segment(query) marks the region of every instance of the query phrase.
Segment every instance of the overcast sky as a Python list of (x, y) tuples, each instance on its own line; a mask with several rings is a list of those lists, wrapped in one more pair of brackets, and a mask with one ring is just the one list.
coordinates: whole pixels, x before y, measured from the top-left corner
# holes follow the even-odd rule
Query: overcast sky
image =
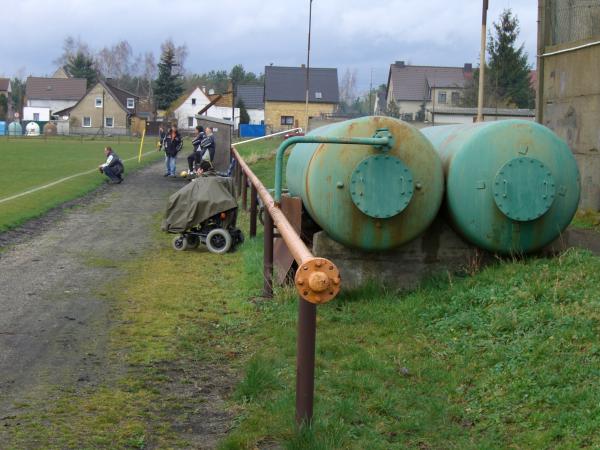
[[(97, 1), (81, 0), (2, 0), (4, 37), (0, 42), (0, 76), (49, 75), (56, 69), (52, 61), (60, 55), (63, 40), (68, 35), (78, 37), (95, 49), (111, 45), (122, 39), (128, 40), (136, 53), (152, 51), (158, 56), (161, 42), (170, 37), (177, 44), (187, 44), (189, 52), (185, 67), (188, 72), (204, 72), (214, 69), (228, 69), (240, 62), (248, 71), (263, 72), (265, 65), (299, 65), (306, 61), (309, 0), (146, 0), (142, 1), (108, 0)], [(313, 0), (311, 67), (338, 67), (340, 78), (347, 68), (358, 70), (358, 90), (368, 90), (372, 68), (374, 86), (386, 82), (390, 63), (401, 59), (411, 64), (461, 66), (467, 61), (478, 65), (480, 40), (481, 0)], [(521, 34), (531, 65), (535, 64), (537, 2), (530, 0), (490, 0), (488, 24), (496, 20), (504, 8), (511, 8), (520, 20)]]

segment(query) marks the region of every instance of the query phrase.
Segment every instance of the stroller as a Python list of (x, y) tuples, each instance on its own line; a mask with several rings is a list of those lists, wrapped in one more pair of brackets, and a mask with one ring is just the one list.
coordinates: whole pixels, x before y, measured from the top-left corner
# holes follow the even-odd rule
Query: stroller
[(204, 244), (211, 253), (223, 254), (233, 250), (244, 241), (243, 233), (236, 227), (237, 213), (237, 204), (233, 179), (226, 177), (210, 176), (196, 178), (169, 198), (166, 214), (162, 227), (163, 231), (179, 234), (172, 241), (173, 249), (180, 251), (198, 247), (200, 243)]

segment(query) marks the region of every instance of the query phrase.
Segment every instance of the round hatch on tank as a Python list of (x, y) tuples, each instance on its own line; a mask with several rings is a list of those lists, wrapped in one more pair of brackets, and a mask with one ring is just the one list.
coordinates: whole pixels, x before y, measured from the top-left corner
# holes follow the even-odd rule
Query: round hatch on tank
[(493, 188), (494, 201), (502, 213), (509, 218), (515, 221), (525, 222), (534, 220), (545, 214), (553, 204), (556, 193), (556, 182), (549, 169), (539, 159), (528, 157), (518, 157), (510, 160), (499, 169), (494, 179)]
[(390, 218), (402, 212), (408, 205), (412, 199), (414, 188), (412, 172), (400, 159), (389, 155), (375, 155), (363, 159), (353, 170), (351, 178), (351, 193), (352, 201), (361, 212), (373, 218)]

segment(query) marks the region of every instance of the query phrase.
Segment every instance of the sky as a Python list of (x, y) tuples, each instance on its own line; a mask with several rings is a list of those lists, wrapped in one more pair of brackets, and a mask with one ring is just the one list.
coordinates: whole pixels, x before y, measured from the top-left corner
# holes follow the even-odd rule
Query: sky
[[(2, 0), (3, 10), (11, 12), (3, 17), (4, 38), (0, 42), (0, 76), (18, 77), (51, 75), (56, 68), (52, 61), (60, 55), (63, 41), (67, 35), (79, 38), (95, 50), (112, 45), (121, 40), (128, 40), (136, 54), (151, 51), (158, 57), (161, 42), (170, 37), (177, 45), (186, 44), (189, 52), (185, 65), (186, 72), (198, 73), (221, 69), (230, 70), (233, 65), (242, 64), (246, 70), (260, 73), (268, 64), (296, 66), (306, 62), (309, 0), (147, 0), (134, 2), (121, 0), (86, 1), (78, 0)], [(347, 69), (357, 70), (357, 88), (360, 93), (368, 90), (372, 78), (373, 87), (386, 82), (390, 63), (402, 60), (409, 64), (459, 66), (467, 62), (478, 66), (481, 22), (481, 0), (312, 0), (311, 67), (337, 67), (340, 79)], [(535, 66), (537, 2), (532, 0), (489, 0), (488, 29), (505, 8), (511, 8), (520, 20), (520, 43), (524, 43), (531, 65)]]

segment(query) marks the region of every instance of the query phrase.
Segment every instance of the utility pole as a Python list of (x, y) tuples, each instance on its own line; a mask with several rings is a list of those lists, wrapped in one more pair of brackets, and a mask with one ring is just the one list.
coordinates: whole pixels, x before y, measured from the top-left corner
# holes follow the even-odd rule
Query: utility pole
[(486, 43), (487, 21), (488, 0), (483, 0), (482, 17), (481, 39), (480, 56), (479, 88), (478, 91), (478, 99), (477, 122), (483, 122), (484, 86), (484, 76), (486, 61)]
[(306, 88), (305, 107), (305, 111), (306, 127), (304, 131), (307, 132), (309, 123), (309, 82), (310, 60), (311, 34), (312, 5), (313, 0), (309, 0), (309, 18), (308, 41), (307, 55), (306, 74)]
[(369, 98), (369, 115), (374, 115), (374, 113), (372, 105), (372, 97), (373, 73), (373, 68), (371, 68), (370, 73), (370, 79)]

